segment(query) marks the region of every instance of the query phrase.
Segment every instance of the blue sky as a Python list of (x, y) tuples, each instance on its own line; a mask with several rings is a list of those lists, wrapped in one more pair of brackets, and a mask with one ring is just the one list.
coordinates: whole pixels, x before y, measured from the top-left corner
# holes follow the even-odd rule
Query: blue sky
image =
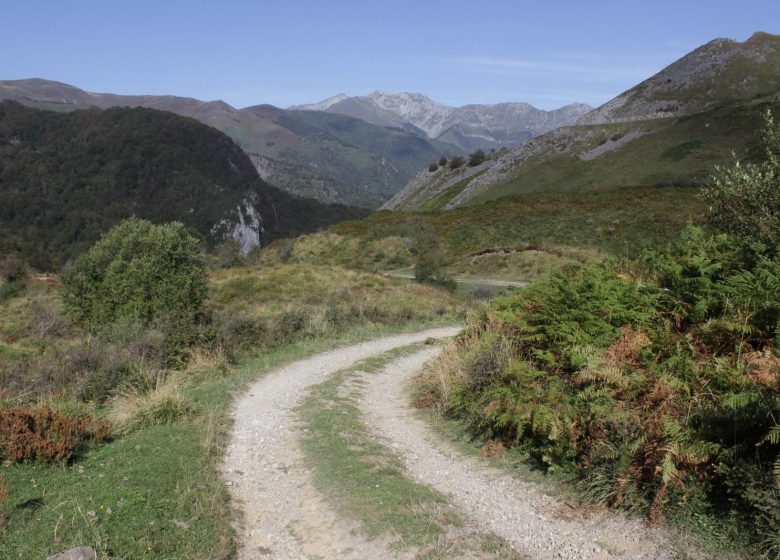
[(169, 94), (224, 100), (238, 107), (267, 102), (280, 106), (316, 101), (342, 91), (352, 96), (376, 90), (420, 92), (449, 105), (523, 100), (547, 109), (578, 101), (599, 105), (698, 46), (718, 36), (744, 40), (757, 30), (780, 33), (780, 0), (572, 1), (429, 0), (235, 1), (47, 1), (5, 1), (0, 19), (0, 79), (39, 77), (63, 81), (91, 91), (137, 94)]

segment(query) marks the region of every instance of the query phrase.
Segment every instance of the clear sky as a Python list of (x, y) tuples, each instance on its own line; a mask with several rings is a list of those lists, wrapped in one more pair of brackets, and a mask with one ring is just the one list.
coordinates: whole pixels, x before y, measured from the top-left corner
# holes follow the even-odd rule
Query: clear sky
[(438, 101), (454, 105), (522, 100), (547, 109), (578, 101), (598, 105), (659, 70), (692, 49), (718, 36), (746, 40), (756, 29), (780, 34), (780, 0), (573, 1), (433, 0), (360, 0), (156, 1), (4, 0), (0, 10), (0, 80), (39, 77), (66, 82), (91, 91), (133, 94), (176, 94), (210, 100), (219, 98), (239, 107), (266, 102), (280, 106), (317, 101), (339, 92), (357, 96), (375, 90), (421, 92)]

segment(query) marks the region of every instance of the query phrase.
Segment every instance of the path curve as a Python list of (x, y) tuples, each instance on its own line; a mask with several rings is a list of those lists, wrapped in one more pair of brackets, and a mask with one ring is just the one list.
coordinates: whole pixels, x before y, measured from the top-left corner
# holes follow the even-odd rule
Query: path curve
[(245, 394), (236, 401), (233, 408), (234, 423), (222, 467), (222, 473), (235, 504), (243, 511), (243, 521), (237, 529), (239, 559), (271, 558), (278, 560), (329, 558), (365, 560), (388, 558), (384, 543), (364, 539), (352, 531), (353, 527), (337, 517), (312, 486), (302, 460), (294, 410), (309, 387), (326, 379), (329, 375), (370, 357), (431, 338), (454, 336), (460, 329), (453, 326), (409, 334), (390, 336), (355, 345), (340, 348), (289, 364), (266, 375), (249, 387)]
[(607, 512), (583, 514), (542, 493), (534, 484), (521, 481), (475, 457), (466, 456), (441, 440), (415, 412), (410, 403), (407, 387), (412, 377), (421, 371), (425, 363), (439, 353), (441, 348), (427, 348), (421, 351), (390, 363), (379, 373), (365, 375), (367, 385), (360, 406), (364, 414), (364, 420), (386, 445), (397, 451), (403, 459), (410, 477), (443, 493), (481, 530), (491, 531), (507, 540), (517, 551), (536, 560), (558, 559), (583, 560), (664, 560), (677, 557), (667, 546), (663, 531), (649, 528), (643, 522)]

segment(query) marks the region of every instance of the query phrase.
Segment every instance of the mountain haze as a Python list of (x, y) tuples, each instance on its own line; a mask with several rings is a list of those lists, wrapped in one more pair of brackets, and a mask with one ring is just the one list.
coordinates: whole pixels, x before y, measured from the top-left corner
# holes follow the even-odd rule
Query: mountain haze
[(459, 107), (451, 107), (434, 101), (419, 93), (390, 93), (376, 91), (368, 95), (349, 97), (342, 93), (315, 104), (294, 106), (290, 109), (313, 111), (323, 111), (351, 116), (379, 125), (403, 128), (430, 138), (454, 144), (466, 151), (517, 146), (531, 138), (559, 127), (574, 124), (579, 117), (593, 108), (584, 104), (573, 104), (551, 111), (539, 110), (526, 103), (509, 102), (492, 105), (471, 104)]

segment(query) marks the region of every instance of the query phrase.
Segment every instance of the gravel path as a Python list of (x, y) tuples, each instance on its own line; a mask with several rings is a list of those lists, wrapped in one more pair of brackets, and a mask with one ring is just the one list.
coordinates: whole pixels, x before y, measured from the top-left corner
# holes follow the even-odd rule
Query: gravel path
[(410, 477), (443, 493), (481, 530), (491, 531), (507, 540), (517, 551), (534, 559), (662, 560), (675, 558), (675, 554), (665, 548), (663, 531), (649, 528), (641, 522), (608, 513), (586, 513), (571, 509), (554, 498), (545, 495), (533, 484), (520, 481), (502, 471), (487, 465), (485, 461), (461, 454), (434, 434), (428, 425), (414, 413), (406, 389), (409, 381), (440, 349), (428, 348), (393, 362), (380, 373), (364, 376), (368, 383), (360, 406), (364, 413), (366, 422), (385, 444), (394, 449), (403, 457)]
[(234, 423), (222, 470), (235, 504), (243, 511), (243, 524), (237, 528), (239, 546), (238, 559), (271, 558), (281, 560), (325, 558), (366, 560), (398, 557), (397, 553), (388, 551), (386, 543), (365, 540), (354, 531), (355, 527), (338, 517), (312, 486), (308, 472), (303, 463), (299, 446), (299, 434), (293, 411), (308, 388), (338, 371), (367, 358), (432, 337), (436, 338), (451, 336), (458, 332), (459, 328), (449, 327), (383, 338), (335, 350), (293, 363), (270, 373), (251, 385), (247, 392), (235, 403), (233, 411)]

